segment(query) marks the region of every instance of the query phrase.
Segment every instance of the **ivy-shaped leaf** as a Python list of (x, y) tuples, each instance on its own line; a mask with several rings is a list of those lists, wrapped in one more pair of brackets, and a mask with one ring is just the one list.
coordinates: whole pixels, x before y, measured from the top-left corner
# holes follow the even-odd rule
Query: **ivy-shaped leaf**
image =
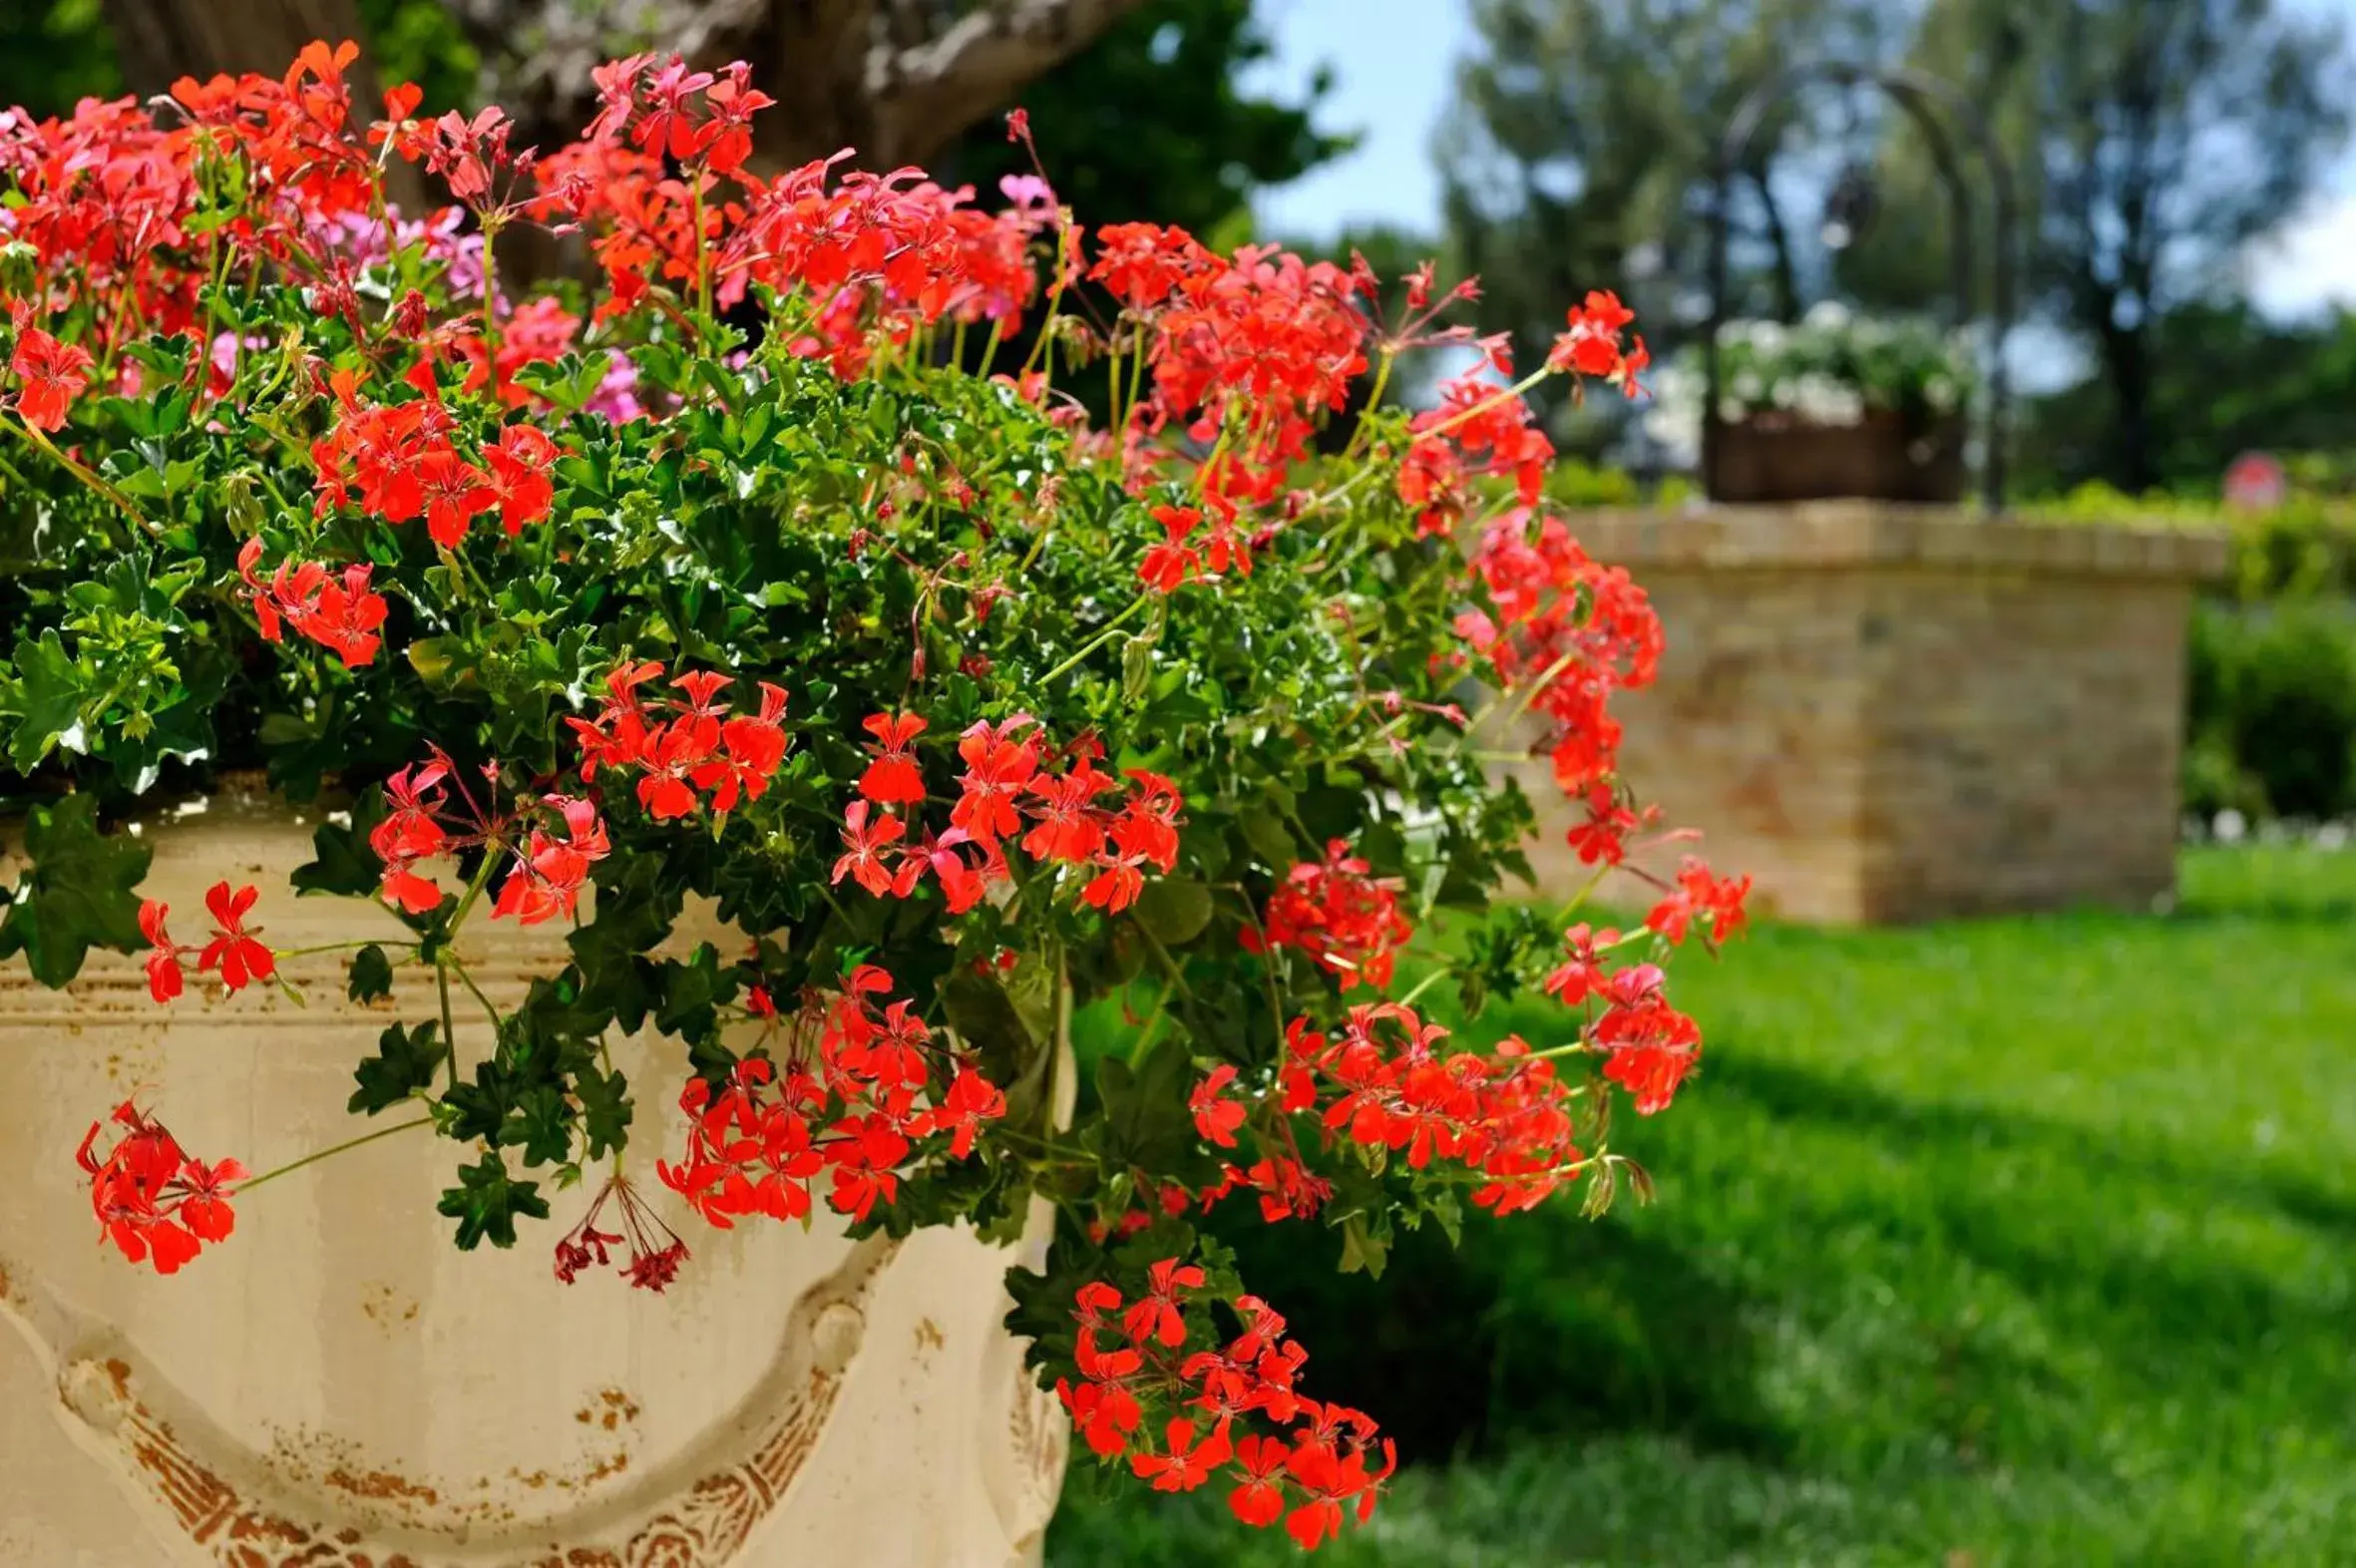
[(130, 952), (145, 945), (137, 920), (141, 902), (136, 891), (151, 864), (153, 849), (126, 834), (104, 834), (97, 829), (97, 797), (79, 792), (30, 809), (24, 840), (33, 867), (28, 881), (16, 891), (0, 930), (0, 960), (22, 951), (35, 980), (54, 989), (75, 980), (92, 946)]
[(354, 1075), (358, 1086), (346, 1105), (351, 1113), (373, 1115), (430, 1087), (449, 1049), (439, 1038), (439, 1024), (430, 1020), (405, 1029), (399, 1022), (389, 1025), (380, 1035), (377, 1053), (360, 1061)]
[(9, 758), (19, 773), (28, 773), (57, 746), (81, 754), (89, 750), (82, 724), (84, 693), (80, 669), (53, 627), (37, 638), (21, 637), (16, 646), (8, 705), (16, 720), (9, 744)]
[(603, 1072), (593, 1065), (583, 1068), (574, 1078), (574, 1090), (581, 1106), (581, 1124), (587, 1143), (587, 1157), (594, 1161), (626, 1142), (634, 1111), (627, 1092), (627, 1080), (621, 1072)]
[(499, 1138), (502, 1146), (521, 1147), (526, 1165), (561, 1164), (571, 1157), (575, 1111), (560, 1086), (544, 1082), (525, 1089), (515, 1100), (514, 1112), (501, 1127)]
[(518, 1217), (548, 1219), (550, 1211), (547, 1201), (539, 1196), (538, 1182), (513, 1180), (499, 1154), (487, 1151), (476, 1164), (459, 1168), (460, 1186), (444, 1189), (436, 1211), (458, 1221), (456, 1241), (461, 1250), (475, 1250), (485, 1238), (500, 1248), (512, 1248), (517, 1240), (515, 1224)]
[(350, 963), (347, 981), (347, 994), (352, 1001), (363, 1004), (390, 997), (393, 978), (392, 964), (381, 946), (370, 944), (358, 950)]

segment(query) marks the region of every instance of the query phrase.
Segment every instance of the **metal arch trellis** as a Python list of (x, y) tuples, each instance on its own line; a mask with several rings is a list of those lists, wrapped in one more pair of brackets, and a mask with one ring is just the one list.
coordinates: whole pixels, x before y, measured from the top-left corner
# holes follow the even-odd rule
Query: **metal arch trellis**
[(1738, 107), (1720, 143), (1714, 177), (1710, 261), (1710, 315), (1705, 348), (1704, 441), (1715, 443), (1720, 401), (1719, 338), (1725, 319), (1732, 184), (1767, 112), (1802, 88), (1819, 82), (1845, 88), (1872, 85), (1907, 113), (1924, 139), (1950, 198), (1953, 282), (1959, 323), (1972, 315), (1972, 202), (1948, 133), (1931, 107), (1933, 100), (1963, 126), (1987, 170), (1992, 198), (1994, 268), (1991, 295), (1993, 338), (1981, 479), (1983, 502), (1991, 516), (2002, 511), (2005, 476), (2004, 430), (2009, 388), (2003, 347), (2015, 319), (2014, 196), (2010, 172), (1978, 107), (1950, 84), (1918, 71), (1825, 61), (1788, 68), (1751, 92)]

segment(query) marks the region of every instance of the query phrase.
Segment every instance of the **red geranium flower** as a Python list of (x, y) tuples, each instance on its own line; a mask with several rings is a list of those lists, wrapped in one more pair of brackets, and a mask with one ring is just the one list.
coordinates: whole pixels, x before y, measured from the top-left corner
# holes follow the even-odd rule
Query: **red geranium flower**
[(859, 794), (880, 805), (920, 803), (926, 798), (922, 772), (907, 748), (928, 728), (927, 722), (921, 715), (876, 713), (863, 721), (863, 728), (877, 737), (878, 745), (868, 748), (873, 759), (856, 784)]
[(171, 941), (165, 928), (168, 906), (162, 902), (150, 900), (142, 903), (139, 914), (140, 929), (153, 949), (146, 960), (145, 966), (152, 997), (159, 1003), (169, 1002), (183, 993), (185, 982), (181, 962), (182, 949)]
[(259, 898), (257, 889), (250, 885), (233, 892), (227, 880), (216, 884), (206, 893), (206, 905), (215, 925), (214, 938), (201, 950), (197, 966), (200, 973), (209, 973), (217, 969), (226, 987), (233, 992), (256, 980), (267, 980), (275, 975), (274, 959), (270, 950), (243, 927), (243, 918)]
[(20, 382), (16, 408), (30, 425), (50, 433), (62, 428), (71, 405), (88, 384), (88, 372), (94, 362), (90, 353), (75, 344), (63, 343), (44, 330), (30, 326), (21, 333), (10, 365)]

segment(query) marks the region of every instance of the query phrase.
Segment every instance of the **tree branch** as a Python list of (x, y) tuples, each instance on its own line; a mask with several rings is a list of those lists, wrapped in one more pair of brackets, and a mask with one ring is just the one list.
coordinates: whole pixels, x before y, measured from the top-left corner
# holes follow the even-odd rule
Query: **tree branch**
[(1090, 44), (1143, 0), (987, 0), (982, 7), (960, 18), (933, 40), (909, 49), (879, 43), (869, 54), (866, 82), (876, 113), (876, 162), (891, 164), (922, 163), (985, 115), (1007, 104), (1023, 85)]

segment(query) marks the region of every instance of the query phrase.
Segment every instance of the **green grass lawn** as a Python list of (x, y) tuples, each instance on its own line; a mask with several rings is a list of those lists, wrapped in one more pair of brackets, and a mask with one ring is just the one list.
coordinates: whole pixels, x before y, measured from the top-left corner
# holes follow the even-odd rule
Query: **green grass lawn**
[[(1415, 1240), (1378, 1285), (1328, 1278), (1295, 1237), (1245, 1246), (1246, 1279), (1291, 1312), (1312, 1356), (1306, 1386), (1365, 1405), (1397, 1433), (1411, 1463), (1372, 1526), (1320, 1556), (1331, 1565), (1776, 1564), (2356, 1564), (2356, 855), (2250, 848), (2190, 854), (2173, 915), (2030, 918), (1861, 934), (1764, 929), (1713, 965), (1694, 954), (1673, 973), (1676, 994), (1706, 1025), (1708, 1066), (1669, 1112), (1622, 1133), (1659, 1180), (1660, 1202), (1589, 1224), (1566, 1207), (1468, 1231), (1463, 1253)], [(1049, 1542), (1051, 1568), (1272, 1563), (1296, 1559), (1289, 1543), (1235, 1526), (1216, 1495), (1157, 1500), (1130, 1481), (1100, 1485), (1082, 1456)], [(1536, 1024), (1499, 1008), (1483, 1030)]]

